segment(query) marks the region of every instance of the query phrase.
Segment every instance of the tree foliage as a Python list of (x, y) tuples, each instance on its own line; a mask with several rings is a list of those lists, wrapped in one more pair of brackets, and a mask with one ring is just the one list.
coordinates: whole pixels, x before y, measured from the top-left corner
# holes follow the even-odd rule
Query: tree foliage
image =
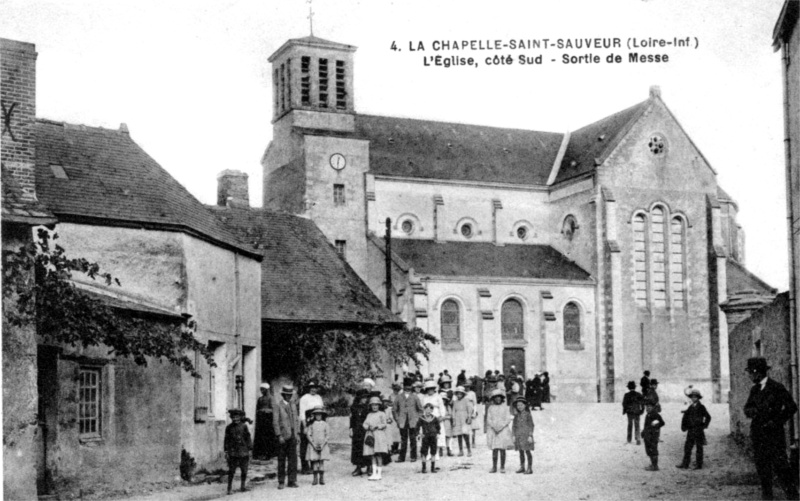
[(194, 351), (202, 355), (210, 365), (214, 366), (213, 358), (207, 348), (194, 337), (196, 326), (194, 320), (169, 322), (157, 321), (116, 310), (77, 287), (72, 280), (72, 273), (82, 273), (94, 280), (103, 280), (107, 286), (122, 284), (110, 274), (102, 271), (99, 265), (82, 258), (67, 258), (64, 248), (51, 241), (58, 238), (57, 234), (50, 235), (47, 230), (39, 229), (37, 241), (28, 243), (16, 251), (3, 250), (3, 320), (11, 325), (35, 324), (41, 342), (76, 347), (107, 346), (111, 357), (131, 357), (138, 365), (147, 366), (148, 357), (173, 363), (195, 376), (199, 377), (189, 353)]
[(337, 328), (304, 324), (286, 324), (273, 324), (263, 330), (265, 346), (273, 346), (271, 350), (264, 349), (265, 366), (274, 372), (275, 376), (283, 373), (305, 382), (313, 379), (328, 388), (348, 389), (366, 377), (378, 377), (383, 375), (382, 366), (387, 363), (396, 365), (413, 364), (419, 366), (422, 358), (428, 359), (431, 344), (437, 343), (439, 339), (418, 328), (410, 329), (401, 324), (374, 326), (345, 326)]

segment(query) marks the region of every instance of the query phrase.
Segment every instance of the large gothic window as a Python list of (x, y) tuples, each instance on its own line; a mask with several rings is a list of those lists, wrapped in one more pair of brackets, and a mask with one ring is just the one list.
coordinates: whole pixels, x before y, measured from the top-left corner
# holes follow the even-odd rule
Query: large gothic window
[(441, 311), (441, 339), (443, 349), (456, 349), (461, 347), (460, 326), (460, 309), (458, 303), (452, 299), (448, 299), (442, 304)]
[(663, 207), (655, 206), (651, 212), (651, 238), (652, 260), (652, 286), (653, 302), (654, 306), (663, 308), (666, 307), (667, 301), (666, 272), (665, 247), (665, 216)]
[(646, 217), (642, 214), (637, 214), (633, 220), (633, 237), (634, 279), (634, 288), (636, 304), (640, 306), (647, 306), (648, 299), (647, 258)]
[(685, 226), (683, 220), (680, 216), (672, 217), (670, 228), (670, 275), (672, 302), (675, 308), (683, 308), (685, 304), (685, 254), (684, 256), (685, 248), (684, 244), (685, 234)]
[(566, 348), (578, 348), (582, 347), (581, 342), (581, 315), (579, 306), (571, 301), (564, 307), (563, 314), (564, 344)]
[(502, 337), (503, 340), (523, 340), (524, 336), (523, 309), (521, 303), (515, 299), (510, 299), (505, 301), (502, 307), (501, 317)]

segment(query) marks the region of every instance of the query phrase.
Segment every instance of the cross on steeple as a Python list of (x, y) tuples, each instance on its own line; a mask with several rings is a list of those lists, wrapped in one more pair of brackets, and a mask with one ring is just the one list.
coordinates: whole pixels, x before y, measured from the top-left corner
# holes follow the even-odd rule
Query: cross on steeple
[(314, 0), (306, 0), (309, 5), (309, 14), (307, 17), (309, 20), (310, 31), (310, 35), (313, 36), (313, 18), (314, 14), (312, 8), (312, 1)]

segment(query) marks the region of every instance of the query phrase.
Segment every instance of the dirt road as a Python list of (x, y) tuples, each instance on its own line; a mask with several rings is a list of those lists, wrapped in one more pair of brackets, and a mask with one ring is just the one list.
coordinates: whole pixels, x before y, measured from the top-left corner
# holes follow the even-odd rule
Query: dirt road
[(629, 445), (625, 441), (626, 423), (619, 404), (550, 404), (545, 410), (534, 412), (536, 445), (533, 475), (514, 474), (519, 465), (517, 453), (509, 450), (505, 474), (490, 474), (491, 452), (486, 449), (482, 435), (478, 435), (478, 446), (472, 457), (451, 457), (439, 464), (443, 469), (435, 474), (420, 474), (420, 462), (394, 463), (384, 469), (383, 481), (373, 481), (350, 477), (349, 448), (334, 447), (334, 458), (327, 467), (326, 486), (311, 486), (311, 476), (300, 476), (300, 488), (277, 491), (275, 479), (250, 485), (253, 491), (226, 496), (224, 484), (184, 487), (135, 499), (144, 501), (167, 500), (176, 501), (225, 498), (230, 500), (371, 499), (384, 501), (416, 499), (426, 499), (462, 501), (476, 499), (632, 500), (647, 499), (758, 499), (760, 492), (753, 464), (741, 454), (729, 438), (727, 405), (706, 404), (713, 419), (707, 434), (705, 469), (697, 471), (676, 469), (675, 465), (681, 462), (684, 434), (680, 432), (681, 404), (664, 404), (662, 415), (665, 421), (660, 448), (661, 472), (644, 471), (649, 462), (643, 446)]

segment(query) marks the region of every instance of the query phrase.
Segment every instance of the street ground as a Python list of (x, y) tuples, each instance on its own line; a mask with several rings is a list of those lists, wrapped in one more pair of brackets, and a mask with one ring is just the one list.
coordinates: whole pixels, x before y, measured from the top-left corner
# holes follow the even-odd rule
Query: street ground
[[(675, 467), (681, 460), (685, 435), (680, 430), (682, 404), (663, 404), (662, 416), (666, 422), (659, 447), (661, 472), (650, 472), (643, 469), (650, 463), (642, 446), (626, 444), (626, 420), (619, 404), (558, 404), (549, 404), (545, 410), (534, 412), (536, 449), (533, 455), (533, 475), (514, 474), (519, 465), (517, 451), (507, 451), (506, 474), (490, 474), (491, 452), (485, 447), (483, 434), (477, 434), (477, 446), (472, 457), (450, 457), (437, 464), (442, 470), (435, 474), (420, 474), (421, 462), (394, 463), (384, 468), (382, 481), (368, 481), (366, 477), (352, 478), (348, 444), (335, 445), (332, 451), (333, 459), (326, 464), (325, 486), (311, 486), (312, 476), (299, 476), (300, 488), (277, 491), (277, 481), (274, 476), (276, 460), (256, 465), (251, 475), (250, 492), (225, 495), (226, 485), (222, 483), (182, 486), (171, 490), (128, 499), (140, 501), (257, 500), (266, 498), (278, 500), (323, 499), (327, 500), (378, 499), (382, 501), (418, 499), (428, 499), (461, 501), (474, 499), (615, 500), (663, 499), (674, 500), (697, 499), (741, 500), (760, 498), (760, 489), (753, 464), (730, 439), (727, 404), (706, 404), (713, 419), (707, 435), (704, 470), (680, 470)], [(776, 487), (776, 499), (782, 499), (782, 491)]]

